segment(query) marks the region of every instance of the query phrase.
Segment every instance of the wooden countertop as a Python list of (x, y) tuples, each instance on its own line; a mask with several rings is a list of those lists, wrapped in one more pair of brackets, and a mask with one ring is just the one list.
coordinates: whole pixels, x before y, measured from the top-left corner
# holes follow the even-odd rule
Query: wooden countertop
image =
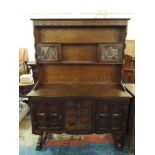
[(99, 98), (106, 97), (131, 97), (131, 96), (127, 91), (123, 91), (123, 88), (118, 84), (75, 84), (71, 83), (67, 84), (57, 84), (53, 83), (55, 84), (42, 84), (35, 90), (33, 90), (26, 96), (31, 97), (29, 96), (51, 97), (91, 97), (96, 98), (101, 97)]

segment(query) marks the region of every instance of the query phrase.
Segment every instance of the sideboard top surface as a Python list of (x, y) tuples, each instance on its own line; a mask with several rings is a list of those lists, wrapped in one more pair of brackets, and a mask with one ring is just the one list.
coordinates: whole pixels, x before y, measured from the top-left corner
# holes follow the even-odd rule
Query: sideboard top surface
[(44, 97), (90, 97), (94, 98), (111, 97), (131, 97), (131, 95), (127, 92), (122, 90), (124, 89), (118, 84), (105, 84), (97, 83), (99, 84), (94, 83), (94, 84), (83, 83), (77, 84), (70, 83), (58, 84), (54, 83), (52, 84), (41, 84), (39, 88), (35, 90), (33, 90), (28, 94), (29, 98), (30, 96), (34, 97), (33, 96), (39, 97), (37, 96)]

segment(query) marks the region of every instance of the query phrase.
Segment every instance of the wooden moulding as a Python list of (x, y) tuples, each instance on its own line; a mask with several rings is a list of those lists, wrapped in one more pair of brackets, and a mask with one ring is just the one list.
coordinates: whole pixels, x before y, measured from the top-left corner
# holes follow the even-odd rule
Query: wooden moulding
[(116, 19), (117, 18), (110, 19), (106, 18), (104, 19), (30, 19), (33, 21), (33, 25), (36, 26), (66, 26), (64, 27), (71, 26), (126, 26), (129, 19), (130, 18), (124, 18)]

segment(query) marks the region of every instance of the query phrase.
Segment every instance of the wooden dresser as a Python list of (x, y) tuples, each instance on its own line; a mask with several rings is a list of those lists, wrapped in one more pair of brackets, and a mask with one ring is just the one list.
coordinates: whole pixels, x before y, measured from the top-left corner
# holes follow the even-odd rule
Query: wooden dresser
[(36, 66), (38, 81), (32, 91), (28, 95), (31, 109), (32, 129), (33, 134), (37, 134), (40, 135), (37, 146), (37, 149), (41, 149), (44, 141), (49, 133), (87, 134), (95, 133), (99, 134), (104, 133), (112, 133), (117, 149), (123, 149), (124, 141), (127, 123), (128, 107), (131, 96), (126, 90), (122, 83), (122, 76), (123, 62), (125, 43), (125, 39), (127, 32), (127, 27), (128, 19), (33, 19), (35, 45), (36, 53), (35, 52), (37, 66)]

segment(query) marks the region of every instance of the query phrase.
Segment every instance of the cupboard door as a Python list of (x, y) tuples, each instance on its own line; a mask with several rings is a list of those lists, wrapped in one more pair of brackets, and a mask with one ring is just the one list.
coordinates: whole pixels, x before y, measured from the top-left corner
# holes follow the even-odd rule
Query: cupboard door
[(62, 129), (63, 121), (63, 101), (46, 99), (42, 99), (38, 100), (35, 100), (33, 101), (31, 106), (33, 106), (34, 110), (34, 122), (36, 122), (36, 128), (40, 130), (49, 130), (53, 131)]
[(126, 123), (127, 109), (127, 102), (126, 100), (110, 99), (104, 99), (106, 100), (97, 101), (95, 113), (96, 113), (95, 126), (96, 124), (96, 131), (102, 132), (110, 130), (120, 130), (124, 129)]

